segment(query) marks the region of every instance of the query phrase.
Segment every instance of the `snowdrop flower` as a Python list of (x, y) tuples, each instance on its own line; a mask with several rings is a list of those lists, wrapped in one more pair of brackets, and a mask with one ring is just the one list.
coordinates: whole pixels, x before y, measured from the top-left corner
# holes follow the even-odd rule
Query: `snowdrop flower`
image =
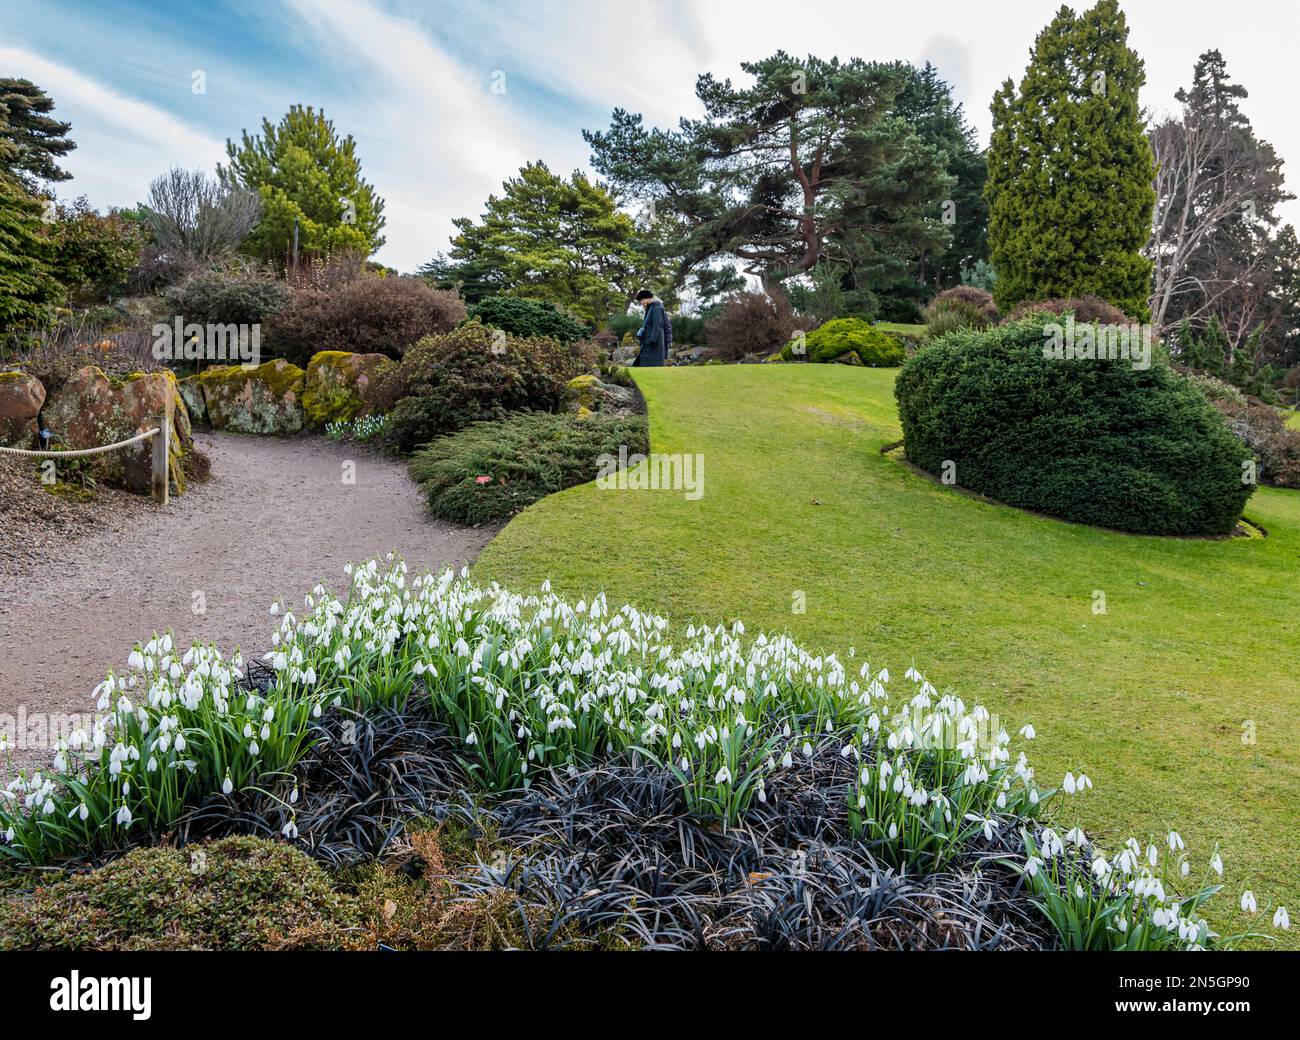
[(119, 826), (129, 826), (133, 819), (132, 813), (124, 801), (116, 814), (116, 821)]
[(231, 794), (233, 790), (233, 782), (229, 775), (227, 775), (222, 784), (222, 793), (227, 796)]
[(1033, 740), (1036, 736), (1036, 732), (1032, 724), (1026, 724), (1019, 732), (1020, 736), (1028, 740)]
[(1185, 849), (1185, 845), (1183, 840), (1177, 832), (1170, 830), (1168, 837), (1168, 846), (1171, 851), (1177, 851)]
[(280, 607), (277, 602), (273, 602), (270, 606), (269, 611), (270, 616), (278, 616), (280, 613)]
[(1031, 878), (1036, 876), (1040, 867), (1043, 865), (1043, 860), (1036, 856), (1029, 856), (1026, 861), (1024, 871)]
[(715, 777), (715, 782), (719, 784), (729, 784), (732, 779), (732, 775), (727, 767), (723, 766), (718, 772)]
[(1067, 772), (1064, 777), (1063, 788), (1066, 794), (1071, 795), (1076, 794), (1077, 788), (1076, 780), (1072, 772)]
[(1221, 857), (1217, 851), (1210, 862), (1211, 867), (1219, 877), (1222, 877), (1224, 872), (1224, 867)]
[(1273, 926), (1278, 929), (1283, 930), (1289, 930), (1290, 926), (1290, 921), (1285, 906), (1279, 906), (1276, 911), (1273, 918)]
[(294, 820), (290, 819), (281, 829), (282, 835), (286, 838), (292, 840), (298, 838), (298, 829)]
[(1240, 899), (1240, 905), (1243, 912), (1254, 914), (1258, 910), (1256, 898), (1252, 890), (1244, 890)]

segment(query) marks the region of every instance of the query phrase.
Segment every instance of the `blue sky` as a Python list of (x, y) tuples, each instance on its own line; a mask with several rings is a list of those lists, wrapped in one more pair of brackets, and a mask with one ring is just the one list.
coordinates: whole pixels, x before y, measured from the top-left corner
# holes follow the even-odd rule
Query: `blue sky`
[[(58, 187), (62, 196), (85, 194), (96, 207), (134, 204), (168, 165), (211, 168), (224, 156), (224, 141), (299, 102), (324, 108), (341, 132), (355, 136), (365, 175), (387, 201), (387, 243), (376, 258), (407, 271), (445, 248), (453, 217), (479, 214), (485, 198), (525, 162), (541, 158), (559, 172), (583, 166), (588, 158), (580, 130), (605, 126), (615, 105), (631, 109), (662, 125), (694, 112), (693, 79), (701, 70), (736, 76), (739, 61), (775, 51), (934, 62), (965, 104), (972, 123), (987, 137), (989, 98), (1003, 78), (1022, 74), (1033, 38), (1059, 5), (1058, 0), (1030, 0), (977, 4), (964, 0), (928, 0), (923, 4), (828, 0), (801, 5), (781, 0), (440, 0), (210, 0), (200, 3), (149, 3), (127, 0), (1, 0), (0, 70), (39, 82), (54, 97), (79, 146), (66, 163), (75, 179)], [(1133, 43), (1147, 62), (1146, 106), (1166, 111), (1200, 51), (1218, 45), (1236, 79), (1251, 89), (1246, 113), (1283, 156), (1300, 165), (1300, 122), (1294, 118), (1294, 45), (1300, 37), (1300, 3), (1272, 1), (1126, 0)], [(203, 72), (205, 93), (193, 91), (195, 71)], [(1300, 224), (1300, 206), (1290, 204), (1286, 216)]]

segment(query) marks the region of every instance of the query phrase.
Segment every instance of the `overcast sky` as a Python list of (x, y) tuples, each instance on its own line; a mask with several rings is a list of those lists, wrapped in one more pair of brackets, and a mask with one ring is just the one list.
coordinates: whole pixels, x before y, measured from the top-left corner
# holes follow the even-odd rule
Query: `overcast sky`
[[(171, 165), (211, 168), (224, 157), (224, 141), (283, 113), (295, 102), (323, 107), (340, 131), (355, 136), (364, 174), (386, 200), (387, 242), (376, 258), (407, 272), (446, 247), (453, 217), (479, 214), (487, 196), (527, 161), (540, 159), (564, 173), (588, 163), (581, 129), (606, 127), (613, 107), (629, 108), (664, 126), (697, 111), (692, 86), (700, 71), (736, 76), (739, 63), (783, 49), (794, 54), (934, 62), (987, 144), (991, 94), (1008, 75), (1020, 79), (1034, 37), (1060, 5), (1054, 0), (879, 2), (872, 0), (433, 0), (215, 0), (144, 3), (139, 0), (0, 0), (0, 74), (30, 78), (48, 91), (79, 146), (65, 162), (75, 179), (58, 186), (61, 197), (84, 195), (98, 208), (143, 200), (150, 180)], [(1232, 75), (1251, 92), (1244, 108), (1258, 131), (1289, 161), (1292, 187), (1300, 182), (1300, 121), (1296, 116), (1300, 4), (1292, 0), (1124, 0), (1134, 46), (1147, 63), (1146, 107), (1169, 111), (1199, 52), (1218, 46)], [(1300, 225), (1300, 203), (1286, 208), (1286, 219)], [(194, 72), (202, 71), (206, 93), (194, 93)]]

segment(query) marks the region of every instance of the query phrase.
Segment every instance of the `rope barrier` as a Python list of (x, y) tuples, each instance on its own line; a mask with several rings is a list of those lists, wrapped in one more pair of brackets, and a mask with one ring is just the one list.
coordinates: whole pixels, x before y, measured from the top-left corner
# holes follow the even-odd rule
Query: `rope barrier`
[(123, 448), (147, 439), (161, 432), (161, 427), (155, 427), (150, 430), (116, 443), (92, 448), (63, 451), (42, 451), (0, 447), (0, 453), (17, 455), (22, 457), (64, 459), (96, 455)]

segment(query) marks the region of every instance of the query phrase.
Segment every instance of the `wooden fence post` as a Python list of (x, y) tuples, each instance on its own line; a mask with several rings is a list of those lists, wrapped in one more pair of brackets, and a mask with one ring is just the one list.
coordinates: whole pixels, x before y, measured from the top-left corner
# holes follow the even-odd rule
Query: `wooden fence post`
[(159, 433), (152, 438), (151, 492), (154, 501), (162, 505), (167, 505), (169, 500), (169, 457), (170, 435), (169, 424), (165, 413), (154, 418), (151, 423), (159, 429)]

